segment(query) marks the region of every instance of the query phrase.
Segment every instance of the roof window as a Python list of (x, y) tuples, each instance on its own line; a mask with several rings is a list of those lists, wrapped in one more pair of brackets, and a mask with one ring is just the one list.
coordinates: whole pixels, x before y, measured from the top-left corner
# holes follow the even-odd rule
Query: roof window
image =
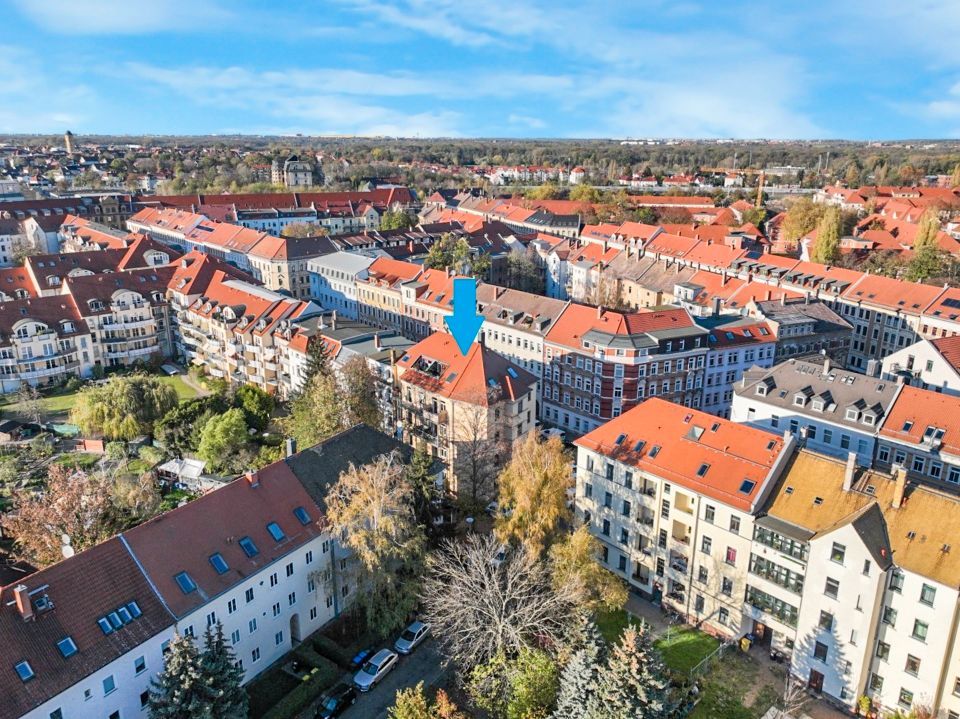
[(28, 661), (24, 660), (17, 663), (14, 668), (21, 681), (26, 682), (33, 678), (35, 674)]
[(229, 568), (223, 556), (219, 553), (215, 553), (208, 558), (210, 563), (218, 574), (221, 575), (227, 572)]
[(267, 529), (273, 539), (278, 542), (285, 540), (285, 535), (279, 525), (275, 522), (271, 522), (266, 525)]
[(310, 524), (311, 520), (310, 516), (304, 507), (298, 505), (293, 511), (294, 515), (301, 524), (306, 525)]
[(251, 558), (257, 555), (259, 551), (252, 539), (248, 535), (239, 540), (238, 544), (247, 556)]
[(67, 658), (77, 653), (78, 649), (72, 637), (68, 636), (57, 642), (57, 647), (63, 657)]
[(184, 594), (189, 594), (193, 592), (197, 589), (197, 586), (187, 572), (181, 572), (174, 577), (174, 578), (179, 587)]
[(740, 486), (739, 492), (745, 494), (750, 494), (753, 490), (757, 483), (748, 479), (744, 479)]

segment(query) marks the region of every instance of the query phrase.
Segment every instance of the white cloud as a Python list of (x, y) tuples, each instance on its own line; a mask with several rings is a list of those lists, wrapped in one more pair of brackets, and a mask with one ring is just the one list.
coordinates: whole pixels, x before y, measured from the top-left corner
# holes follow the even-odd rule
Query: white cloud
[(547, 127), (546, 122), (539, 118), (530, 116), (511, 113), (509, 114), (507, 119), (510, 124), (522, 126), (533, 129), (542, 129)]
[(173, 31), (192, 32), (209, 32), (211, 26), (222, 27), (224, 23), (232, 22), (233, 14), (212, 0), (140, 0), (121, 2), (114, 0), (14, 0), (20, 12), (48, 32), (73, 35), (148, 34)]
[(5, 79), (0, 85), (0, 132), (60, 133), (71, 127), (78, 127), (87, 119), (86, 110), (94, 101), (93, 92), (83, 84), (63, 83), (61, 78), (45, 73), (38, 58), (31, 52), (20, 48), (0, 45), (0, 76)]

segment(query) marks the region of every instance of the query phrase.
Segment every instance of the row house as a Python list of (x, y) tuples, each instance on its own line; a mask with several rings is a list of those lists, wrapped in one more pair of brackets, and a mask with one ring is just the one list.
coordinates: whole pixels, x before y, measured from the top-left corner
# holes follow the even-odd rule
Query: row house
[(367, 278), (367, 270), (374, 261), (374, 257), (348, 252), (340, 251), (308, 260), (307, 267), (309, 278), (309, 293), (311, 298), (317, 301), (326, 309), (335, 311), (344, 317), (355, 320), (359, 318), (359, 309), (357, 295), (357, 286)]
[(651, 396), (661, 397), (688, 407), (701, 407), (708, 342), (706, 330), (696, 325), (687, 311), (679, 308), (624, 313), (570, 304), (547, 331), (544, 346), (544, 367), (540, 419), (577, 434), (587, 433)]
[(915, 343), (885, 357), (881, 365), (881, 376), (889, 380), (901, 378), (909, 385), (954, 395), (960, 395), (960, 336), (949, 336), (933, 339), (921, 339)]
[(853, 454), (846, 461), (802, 450), (780, 482), (756, 524), (744, 602), (752, 624), (743, 627), (789, 654), (791, 673), (812, 690), (852, 709), (866, 695), (882, 713), (922, 711), (947, 719), (960, 717), (960, 643), (958, 639), (960, 564), (951, 552), (960, 516), (958, 498), (911, 482), (902, 466), (889, 473), (857, 469)]
[(900, 383), (883, 380), (835, 367), (828, 358), (820, 362), (790, 360), (766, 369), (758, 367), (747, 370), (734, 388), (731, 419), (773, 432), (789, 431), (803, 439), (807, 447), (829, 455), (845, 457), (850, 452), (855, 452), (859, 466), (873, 466), (877, 433), (902, 387)]
[(846, 367), (854, 327), (823, 302), (810, 300), (808, 295), (788, 298), (784, 291), (778, 301), (770, 298), (752, 300), (746, 306), (746, 314), (766, 322), (773, 330), (777, 338), (775, 362), (779, 363), (787, 360), (813, 356), (827, 357), (837, 366)]
[(698, 323), (709, 328), (707, 355), (703, 397), (701, 409), (709, 413), (729, 419), (733, 397), (733, 387), (751, 367), (771, 368), (775, 361), (777, 338), (772, 329), (767, 323), (745, 318), (719, 316), (716, 322)]
[(135, 717), (146, 712), (151, 682), (163, 668), (164, 657), (175, 634), (201, 638), (206, 629), (221, 624), (246, 684), (343, 611), (355, 594), (353, 563), (349, 555), (325, 529), (323, 510), (326, 492), (352, 463), (360, 466), (386, 454), (408, 462), (411, 451), (389, 437), (359, 425), (306, 450), (236, 480), (85, 551), (0, 588), (0, 638), (9, 661), (0, 674), (0, 719), (69, 719), (73, 717)]
[(357, 296), (360, 320), (371, 325), (395, 331), (408, 336), (413, 336), (411, 321), (406, 314), (402, 291), (404, 286), (418, 278), (423, 271), (422, 266), (385, 257), (380, 257), (368, 266), (365, 280), (357, 284)]
[(281, 392), (286, 385), (277, 337), (293, 331), (298, 323), (318, 314), (322, 310), (313, 303), (293, 299), (262, 287), (231, 278), (218, 269), (203, 292), (179, 317), (179, 330), (184, 348), (186, 361), (204, 366), (210, 375), (223, 378), (234, 384), (253, 384), (271, 392)]
[(743, 597), (747, 589), (747, 572), (755, 518), (795, 450), (795, 438), (779, 437), (658, 398), (652, 398), (576, 440), (576, 517), (601, 543), (602, 561), (635, 591), (677, 612), (708, 631), (726, 637), (742, 636), (746, 622)]
[(450, 334), (434, 333), (408, 349), (395, 365), (394, 394), (398, 437), (409, 444), (425, 448), (447, 466), (447, 489), (455, 495), (462, 491), (468, 495), (491, 489), (487, 487), (460, 487), (463, 482), (478, 482), (479, 474), (490, 474), (488, 466), (478, 470), (476, 463), (488, 464), (492, 457), (509, 457), (510, 445), (535, 429), (536, 417), (537, 377), (476, 341), (463, 356)]

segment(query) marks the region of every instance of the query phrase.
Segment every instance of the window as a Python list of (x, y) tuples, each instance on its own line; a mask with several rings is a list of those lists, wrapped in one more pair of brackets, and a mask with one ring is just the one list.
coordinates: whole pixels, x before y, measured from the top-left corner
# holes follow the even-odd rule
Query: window
[(908, 655), (906, 660), (905, 667), (905, 672), (914, 676), (918, 676), (920, 665), (920, 659), (912, 655)]
[(251, 654), (253, 664), (260, 660), (260, 649), (258, 648), (254, 648)]
[(102, 682), (104, 694), (105, 696), (110, 694), (116, 690), (116, 686), (115, 681), (113, 675), (109, 675), (104, 678)]
[(871, 564), (870, 560), (865, 560), (864, 563), (862, 573), (865, 576), (869, 576), (871, 572)]
[(698, 570), (698, 581), (701, 583), (706, 583), (708, 580), (708, 571), (706, 567), (701, 565)]
[[(58, 708), (49, 714), (49, 719), (63, 719), (62, 709)], [(149, 694), (146, 691), (145, 694)], [(140, 706), (144, 706), (143, 704)]]
[(281, 542), (285, 539), (285, 535), (279, 525), (275, 522), (271, 522), (266, 525), (267, 530), (270, 534), (273, 539), (277, 542)]
[(254, 618), (249, 620), (248, 625), (248, 631), (251, 635), (257, 631), (257, 622), (256, 618)]
[(826, 662), (828, 654), (828, 646), (825, 644), (820, 642), (816, 642), (813, 654), (814, 658), (822, 662)]
[(134, 664), (135, 674), (140, 675), (146, 668), (145, 656), (141, 656), (134, 660)]
[(309, 564), (312, 563), (313, 558), (313, 554), (312, 550), (310, 550), (305, 553), (305, 564)]
[(248, 603), (252, 602), (254, 598), (254, 588), (248, 588), (245, 592), (245, 602)]
[(294, 571), (294, 566), (292, 562), (286, 565), (285, 569), (286, 575), (287, 577), (291, 577), (293, 575)]
[(218, 574), (222, 575), (227, 572), (229, 568), (226, 562), (220, 553), (215, 553), (209, 557), (209, 561)]
[(318, 612), (317, 607), (312, 607), (310, 610), (309, 614), (310, 620), (315, 620), (317, 617)]
[(289, 606), (293, 606), (296, 602), (296, 592), (292, 592), (288, 594), (288, 604)]
[(845, 546), (841, 544), (834, 542), (832, 548), (830, 558), (831, 560), (840, 564), (844, 564), (845, 550)]
[(901, 593), (903, 588), (904, 576), (901, 570), (895, 567), (892, 571), (889, 586), (890, 591)]
[(217, 621), (216, 612), (209, 612), (206, 617), (206, 623), (207, 627), (211, 627), (216, 624)]
[(712, 541), (710, 537), (703, 536), (701, 542), (701, 551), (708, 554), (711, 552), (712, 546)]
[(878, 659), (886, 660), (889, 658), (890, 650), (890, 645), (887, 643), (878, 640), (876, 651), (876, 655)]
[(621, 512), (622, 516), (629, 517), (631, 513), (631, 503), (627, 500), (623, 500), (622, 505)]
[(735, 548), (729, 547), (726, 550), (725, 558), (725, 562), (730, 565), (736, 565), (737, 552)]
[(839, 583), (837, 580), (828, 577), (826, 580), (824, 592), (825, 595), (832, 598), (837, 598), (839, 590)]
[(251, 558), (257, 555), (259, 551), (252, 539), (248, 536), (244, 536), (239, 540), (238, 544), (247, 556)]
[(734, 533), (739, 534), (740, 526), (741, 522), (740, 518), (735, 516), (731, 516), (730, 521), (730, 531)]
[(149, 703), (149, 695), (150, 697), (149, 691), (145, 691), (140, 694), (140, 705), (142, 710), (147, 707)]
[(241, 636), (240, 634), (240, 630), (233, 630), (231, 633), (231, 641), (232, 645), (236, 645), (240, 640)]
[(704, 520), (710, 523), (713, 523), (715, 519), (715, 507), (711, 505), (706, 505), (705, 509)]
[(275, 634), (275, 645), (278, 646), (283, 643), (283, 631), (280, 631)]
[(295, 516), (301, 524), (306, 525), (310, 523), (311, 519), (308, 513), (304, 507), (298, 505), (293, 511)]
[(935, 588), (924, 583), (921, 590), (920, 599), (921, 603), (929, 606), (933, 606), (936, 592)]
[(726, 625), (729, 620), (729, 611), (725, 608), (720, 608), (718, 612), (718, 622), (722, 625)]
[(727, 596), (731, 596), (733, 589), (733, 582), (730, 578), (726, 577), (722, 577), (721, 588), (721, 593)]
[(883, 682), (883, 678), (877, 674), (873, 673), (870, 678), (869, 685), (870, 690), (876, 693), (882, 692)]
[(182, 572), (173, 577), (181, 590), (185, 594), (189, 594), (196, 590), (197, 586), (187, 572)]
[(57, 642), (57, 647), (63, 657), (67, 658), (77, 653), (78, 649), (72, 637), (68, 636)]
[(830, 631), (832, 628), (834, 619), (833, 614), (825, 611), (820, 611), (819, 626), (823, 629)]
[(882, 621), (891, 626), (895, 626), (896, 621), (897, 617), (897, 611), (891, 607), (887, 606), (883, 608)]
[(269, 583), (270, 587), (274, 587), (277, 586), (278, 582), (278, 576), (275, 572), (270, 575), (269, 579)]
[(237, 609), (237, 599), (232, 599), (228, 601), (227, 610), (229, 614), (233, 614)]
[(14, 668), (21, 681), (26, 682), (33, 678), (35, 674), (28, 661), (24, 660), (16, 664)]
[(921, 641), (925, 641), (927, 636), (928, 628), (928, 623), (919, 620), (915, 620), (912, 633), (912, 637)]
[(904, 688), (901, 688), (898, 699), (898, 704), (904, 708), (908, 709), (912, 706), (914, 693)]

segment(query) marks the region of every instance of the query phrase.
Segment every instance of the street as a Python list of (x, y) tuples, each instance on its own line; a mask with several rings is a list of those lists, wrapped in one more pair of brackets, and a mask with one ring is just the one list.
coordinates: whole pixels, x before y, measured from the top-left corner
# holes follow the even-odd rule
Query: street
[[(448, 669), (441, 665), (441, 655), (437, 650), (435, 640), (429, 639), (408, 656), (401, 656), (397, 665), (385, 678), (368, 693), (359, 696), (355, 705), (341, 715), (343, 719), (386, 719), (388, 710), (394, 703), (397, 691), (404, 688), (415, 686), (418, 682), (423, 681), (425, 687), (434, 686), (443, 681)], [(300, 715), (301, 719), (312, 719), (315, 705), (311, 705), (310, 709)], [(344, 676), (344, 681), (351, 682), (353, 673)]]

